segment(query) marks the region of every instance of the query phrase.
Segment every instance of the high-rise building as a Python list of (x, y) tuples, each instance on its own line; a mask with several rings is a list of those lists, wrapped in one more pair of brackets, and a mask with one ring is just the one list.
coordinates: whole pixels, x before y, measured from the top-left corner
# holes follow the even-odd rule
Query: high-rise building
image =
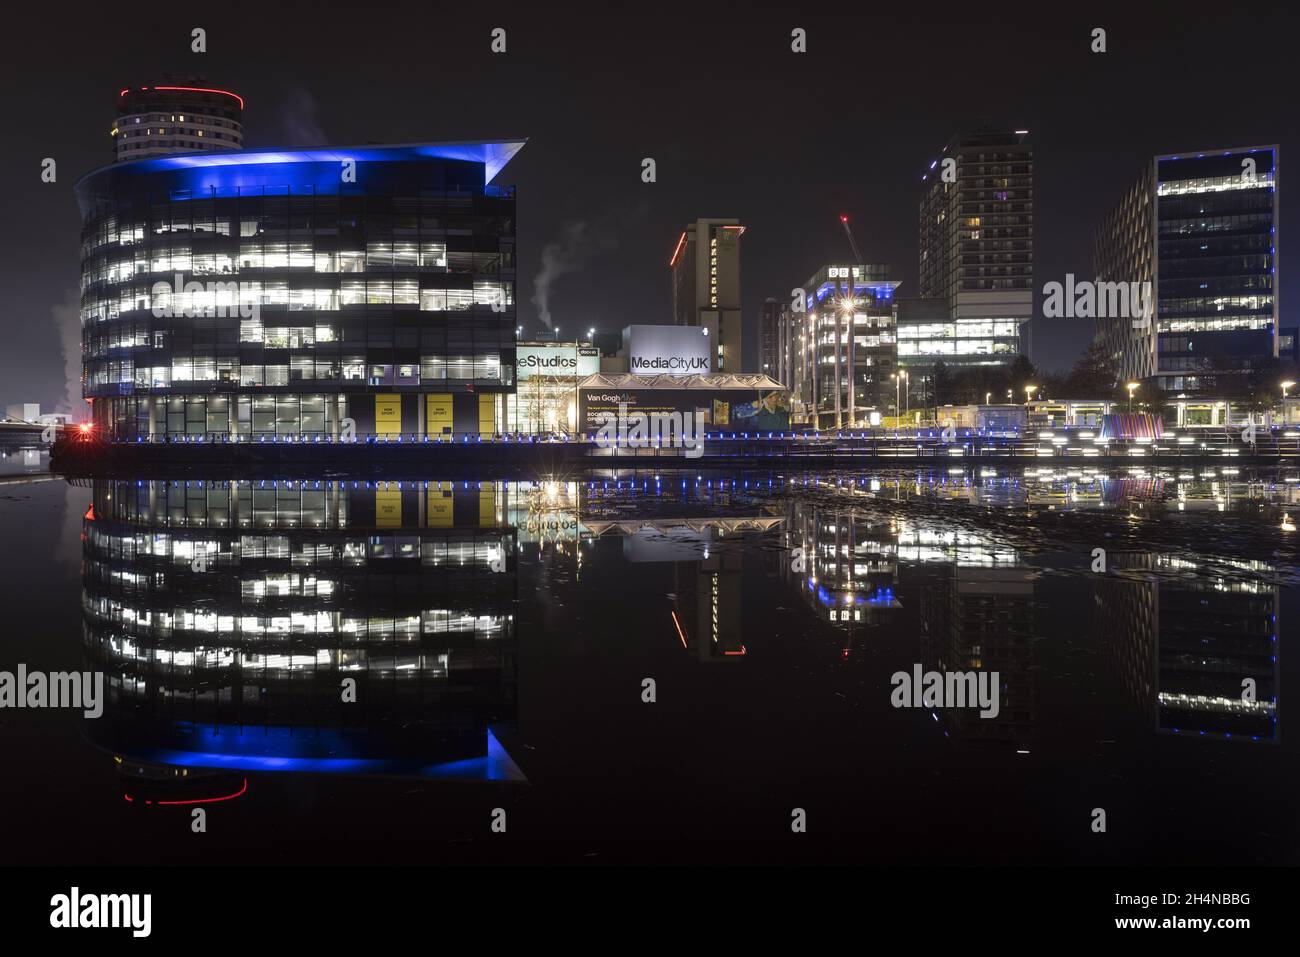
[(900, 282), (889, 278), (889, 266), (879, 264), (824, 266), (804, 284), (805, 311), (792, 313), (791, 386), (795, 419), (824, 428), (851, 427), (862, 424), (872, 410), (886, 414), (894, 405), (896, 364), (896, 312), (893, 295)]
[(919, 297), (947, 300), (948, 321), (909, 330), (908, 340), (900, 342), (900, 359), (910, 365), (922, 365), (942, 359), (948, 366), (1005, 365), (1027, 350), (1026, 327), (1034, 312), (1034, 154), (1026, 130), (979, 132), (954, 136), (924, 174), (924, 192), (919, 211)]
[(81, 211), (83, 394), (92, 401), (94, 426), (103, 438), (123, 440), (205, 437), (212, 441), (374, 434), (437, 436), (504, 431), (504, 396), (515, 388), (515, 192), (491, 182), (524, 142), (514, 140), (193, 154), (114, 163), (84, 176), (75, 187)]
[(760, 337), (760, 371), (787, 386), (790, 378), (789, 357), (790, 311), (788, 302), (768, 297), (760, 309), (759, 331)]
[(1279, 357), (1279, 328), (1277, 263), (1279, 194), (1277, 145), (1154, 157), (1097, 231), (1094, 264), (1099, 282), (1145, 284), (1154, 295), (1154, 319), (1109, 316), (1097, 319), (1097, 332), (1121, 381), (1153, 381), (1164, 390), (1190, 394), (1222, 391), (1260, 362)]
[(740, 238), (746, 228), (734, 219), (700, 219), (686, 227), (679, 239), (670, 262), (672, 274), (674, 324), (707, 327), (716, 324), (716, 330), (712, 371), (722, 373), (743, 372), (740, 270)]
[(245, 101), (236, 93), (209, 87), (200, 80), (195, 80), (150, 86), (124, 87), (118, 94), (117, 115), (111, 132), (114, 139), (117, 162), (170, 154), (243, 149), (242, 113)]

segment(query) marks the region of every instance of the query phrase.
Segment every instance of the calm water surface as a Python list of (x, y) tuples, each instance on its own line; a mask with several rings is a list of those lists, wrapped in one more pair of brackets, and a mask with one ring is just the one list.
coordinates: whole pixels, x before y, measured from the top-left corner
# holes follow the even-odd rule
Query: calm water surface
[[(365, 476), (208, 481), (203, 476), (0, 484), (0, 583), (8, 615), (0, 670), (103, 670), (109, 699), (99, 720), (68, 711), (0, 710), (9, 771), (0, 784), (0, 810), (25, 826), (6, 840), (7, 860), (28, 862), (849, 861), (880, 863), (1299, 863), (1296, 756), (1283, 705), (1296, 657), (1298, 473), (1207, 468), (1103, 474), (1055, 469), (720, 474), (707, 472), (580, 473), (522, 482), (379, 481)], [(970, 711), (891, 707), (890, 676), (911, 669), (998, 671), (1001, 712), (991, 720)], [(208, 834), (189, 832), (193, 801), (208, 807)], [(806, 811), (808, 834), (791, 834), (792, 809)], [(1107, 833), (1091, 832), (1092, 809), (1106, 809)], [(507, 814), (506, 834), (489, 830), (494, 808)], [(1243, 680), (1255, 682), (1255, 701), (1242, 701)]]

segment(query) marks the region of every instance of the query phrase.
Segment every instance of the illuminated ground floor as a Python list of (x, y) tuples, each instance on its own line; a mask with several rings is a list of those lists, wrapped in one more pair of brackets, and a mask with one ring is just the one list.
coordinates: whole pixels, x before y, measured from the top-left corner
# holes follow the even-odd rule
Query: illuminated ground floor
[(109, 397), (92, 400), (94, 428), (101, 437), (118, 440), (157, 439), (201, 436), (213, 441), (233, 437), (251, 440), (274, 436), (330, 437), (411, 436), (493, 435), (506, 431), (507, 392), (394, 392), (303, 394), (223, 394)]

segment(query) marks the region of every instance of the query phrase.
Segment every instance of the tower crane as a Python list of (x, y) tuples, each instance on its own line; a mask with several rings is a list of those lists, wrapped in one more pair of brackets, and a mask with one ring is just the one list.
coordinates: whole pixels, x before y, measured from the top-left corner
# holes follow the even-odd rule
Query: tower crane
[(841, 214), (840, 220), (855, 257), (855, 264), (862, 264), (864, 261), (851, 229), (848, 216)]

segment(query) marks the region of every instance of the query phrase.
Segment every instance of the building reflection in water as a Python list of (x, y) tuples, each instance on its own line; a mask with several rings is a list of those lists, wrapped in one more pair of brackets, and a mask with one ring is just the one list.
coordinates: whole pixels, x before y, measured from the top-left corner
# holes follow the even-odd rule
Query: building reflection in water
[(748, 533), (763, 533), (779, 525), (782, 519), (758, 514), (748, 517), (707, 518), (684, 515), (642, 521), (630, 519), (618, 522), (587, 520), (584, 524), (595, 538), (619, 537), (622, 541), (622, 559), (629, 564), (666, 563), (672, 566), (671, 625), (674, 637), (688, 653), (705, 663), (737, 662), (748, 654), (745, 638), (744, 599), (744, 572), (747, 562), (756, 560), (742, 542)]
[(1037, 573), (1023, 564), (1017, 551), (980, 532), (951, 529), (936, 521), (915, 522), (873, 515), (850, 506), (805, 500), (797, 496), (788, 500), (788, 546), (803, 556), (807, 565), (792, 564), (789, 579), (815, 614), (845, 634), (842, 656), (849, 660), (856, 651), (871, 653), (869, 642), (875, 629), (892, 624), (905, 605), (919, 612), (920, 634), (913, 659), (928, 671), (997, 671), (1000, 685), (1000, 709), (996, 718), (980, 718), (976, 710), (939, 709), (934, 712), (948, 737), (971, 743), (988, 743), (1028, 750), (1036, 722), (1037, 672), (1034, 668), (1034, 604)]
[(96, 480), (84, 524), (84, 635), (89, 667), (105, 671), (108, 702), (103, 717), (84, 724), (88, 738), (114, 756), (127, 779), (127, 799), (180, 804), (236, 795), (246, 771), (292, 770), (317, 773), (381, 773), (475, 780), (522, 780), (522, 775), (496, 736), (515, 721), (516, 604), (517, 596), (515, 530), (510, 522), (512, 486), (489, 482), (376, 482), (323, 480), (305, 481)]
[(663, 564), (671, 566), (673, 587), (666, 628), (683, 649), (701, 662), (738, 662), (749, 652), (744, 639), (744, 573), (747, 563), (758, 560), (749, 550), (748, 534), (761, 534), (779, 526), (783, 520), (754, 496), (760, 485), (770, 489), (770, 482), (730, 478), (700, 478), (694, 473), (602, 470), (577, 481), (520, 482), (520, 493), (512, 497), (521, 550), (568, 564), (580, 579), (588, 550), (599, 540), (620, 540), (622, 561), (629, 565)]
[[(1269, 566), (1258, 562), (1232, 562), (1228, 568), (1197, 556), (1185, 558), (1161, 553), (1114, 554), (1109, 557), (1110, 573), (1097, 579), (1097, 596), (1104, 650), (1110, 667), (1143, 720), (1159, 732), (1261, 742), (1278, 740), (1280, 591)], [(1244, 693), (1253, 681), (1253, 699)]]
[[(864, 519), (852, 509), (827, 507), (796, 499), (790, 502), (787, 543), (792, 556), (788, 569), (791, 578), (804, 600), (820, 618), (842, 627), (851, 636), (858, 626), (878, 624), (882, 614), (901, 607), (896, 595), (898, 576), (898, 551), (897, 530), (886, 523)], [(843, 650), (846, 658), (851, 652), (851, 640)]]

